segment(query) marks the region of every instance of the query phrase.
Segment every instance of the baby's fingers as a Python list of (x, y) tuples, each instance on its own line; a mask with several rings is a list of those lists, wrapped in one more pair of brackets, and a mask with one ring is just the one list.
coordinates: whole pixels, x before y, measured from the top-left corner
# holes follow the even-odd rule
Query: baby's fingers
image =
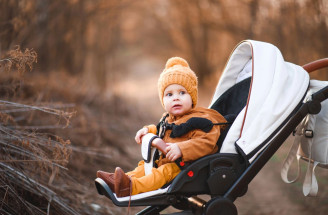
[(144, 135), (148, 133), (148, 128), (143, 128), (141, 129), (136, 133), (135, 140), (138, 144), (141, 144), (142, 138)]
[(167, 156), (167, 155), (170, 151), (171, 150), (171, 146), (167, 146), (165, 150), (166, 158)]
[(171, 161), (172, 154), (173, 153), (169, 151), (168, 153), (167, 151), (166, 158)]
[(177, 158), (177, 157), (174, 153), (170, 152), (171, 153), (168, 153), (167, 159), (171, 161), (175, 161)]
[(141, 134), (138, 132), (135, 137), (135, 141), (139, 144), (141, 141)]

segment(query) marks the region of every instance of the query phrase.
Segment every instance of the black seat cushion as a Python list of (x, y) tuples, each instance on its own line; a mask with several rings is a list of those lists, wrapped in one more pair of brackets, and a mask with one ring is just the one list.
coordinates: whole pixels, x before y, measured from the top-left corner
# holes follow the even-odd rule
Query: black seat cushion
[[(251, 77), (248, 78), (236, 84), (221, 95), (216, 101), (210, 108), (215, 110), (217, 111), (222, 115), (223, 115), (228, 122), (233, 123), (235, 119), (239, 113), (246, 105), (248, 97), (250, 85), (251, 83)], [(217, 142), (218, 147), (219, 145), (219, 150), (231, 126), (232, 125), (228, 125), (221, 133), (220, 137)]]
[(217, 111), (224, 116), (230, 115), (231, 114), (238, 115), (239, 112), (245, 107), (247, 100), (251, 81), (251, 77), (248, 78), (238, 83), (229, 89), (221, 95), (211, 107), (211, 109), (213, 109)]

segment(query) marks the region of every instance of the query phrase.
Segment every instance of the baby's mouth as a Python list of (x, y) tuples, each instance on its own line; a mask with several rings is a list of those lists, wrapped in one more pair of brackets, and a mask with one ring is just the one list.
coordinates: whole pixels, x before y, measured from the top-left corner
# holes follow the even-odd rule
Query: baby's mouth
[(171, 108), (180, 108), (182, 106), (178, 104), (175, 105)]

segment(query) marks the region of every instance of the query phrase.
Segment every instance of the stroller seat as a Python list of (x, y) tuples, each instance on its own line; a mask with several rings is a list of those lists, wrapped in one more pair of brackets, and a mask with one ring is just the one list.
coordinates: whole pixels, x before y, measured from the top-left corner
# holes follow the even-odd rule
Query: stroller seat
[[(235, 199), (244, 195), (250, 182), (308, 113), (315, 114), (319, 112), (317, 104), (328, 97), (328, 86), (314, 95), (312, 101), (302, 103), (309, 84), (309, 74), (301, 67), (284, 61), (280, 52), (276, 47), (270, 44), (251, 40), (246, 40), (237, 45), (230, 57), (222, 74), (211, 103), (210, 108), (217, 110), (232, 124), (222, 132), (217, 144), (221, 147), (218, 153), (206, 156), (195, 161), (181, 171), (169, 186), (158, 190), (136, 195), (130, 197), (118, 198), (101, 178), (96, 178), (95, 183), (98, 193), (107, 197), (116, 205), (121, 207), (136, 206), (150, 206), (137, 214), (158, 214), (169, 205), (181, 210), (189, 211), (193, 214), (226, 214), (237, 215), (237, 209), (233, 203)], [(211, 199), (206, 202), (196, 196), (203, 194), (209, 195)], [(250, 68), (245, 78), (244, 68)]]

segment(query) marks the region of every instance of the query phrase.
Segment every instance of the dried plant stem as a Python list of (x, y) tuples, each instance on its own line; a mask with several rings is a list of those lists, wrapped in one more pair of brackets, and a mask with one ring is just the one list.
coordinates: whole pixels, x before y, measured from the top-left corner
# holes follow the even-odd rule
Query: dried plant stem
[(67, 122), (67, 126), (69, 121), (69, 120), (74, 114), (75, 113), (60, 111), (62, 110), (55, 109), (48, 107), (41, 107), (28, 105), (16, 103), (15, 102), (11, 102), (2, 100), (0, 100), (0, 105), (4, 105), (23, 108), (27, 108), (31, 110), (37, 110), (46, 113), (63, 117)]
[(59, 199), (54, 191), (47, 187), (32, 179), (28, 177), (18, 170), (12, 167), (2, 163), (0, 163), (0, 168), (3, 168), (8, 176), (13, 179), (17, 179), (14, 181), (18, 183), (16, 184), (23, 187), (26, 189), (30, 192), (36, 195), (43, 196), (49, 201), (52, 200), (53, 204), (56, 205), (60, 205), (62, 209), (65, 213), (70, 214), (79, 214)]
[(0, 208), (1, 210), (3, 206), (3, 202), (4, 203), (7, 196), (8, 191), (9, 187), (10, 186), (6, 185), (4, 186), (0, 186), (2, 187), (6, 187), (6, 191), (1, 204)]
[[(0, 162), (6, 163), (17, 162), (40, 162), (40, 160), (0, 160)], [(49, 163), (56, 162), (60, 162), (67, 161), (63, 159), (61, 160), (55, 160), (41, 161), (44, 162), (51, 162)], [(66, 169), (67, 171), (67, 168), (63, 168)]]

